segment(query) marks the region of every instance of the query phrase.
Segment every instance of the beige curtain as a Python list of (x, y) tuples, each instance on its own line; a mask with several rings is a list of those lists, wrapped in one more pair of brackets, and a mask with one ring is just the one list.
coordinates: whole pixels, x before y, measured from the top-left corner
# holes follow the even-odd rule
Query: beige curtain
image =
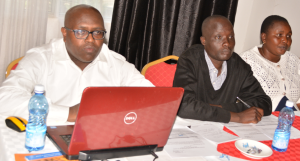
[(51, 39), (56, 38), (62, 38), (61, 29), (64, 25), (64, 17), (67, 10), (76, 5), (83, 4), (91, 5), (100, 11), (103, 17), (104, 21), (104, 23), (107, 33), (105, 37), (105, 43), (107, 43), (109, 39), (111, 22), (114, 3), (115, 0), (48, 0), (49, 4), (48, 13), (48, 21), (47, 25), (46, 42), (47, 44)]
[(20, 57), (24, 56), (27, 50), (33, 47), (39, 46), (45, 43), (46, 30), (47, 18), (47, 8), (48, 0), (0, 0), (0, 84), (4, 81), (5, 77), (5, 73), (6, 69), (10, 62)]

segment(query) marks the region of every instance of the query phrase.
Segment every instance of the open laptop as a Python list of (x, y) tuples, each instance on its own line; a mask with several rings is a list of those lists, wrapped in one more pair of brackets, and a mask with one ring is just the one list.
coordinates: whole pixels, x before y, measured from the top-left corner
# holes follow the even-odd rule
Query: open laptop
[[(47, 135), (60, 151), (65, 154), (67, 159), (78, 159), (82, 160), (97, 159), (105, 159), (148, 154), (162, 150), (167, 141), (174, 123), (179, 106), (184, 92), (183, 88), (167, 87), (87, 87), (83, 92), (81, 101), (75, 125), (55, 126), (47, 126)], [(63, 139), (70, 138), (69, 143)]]

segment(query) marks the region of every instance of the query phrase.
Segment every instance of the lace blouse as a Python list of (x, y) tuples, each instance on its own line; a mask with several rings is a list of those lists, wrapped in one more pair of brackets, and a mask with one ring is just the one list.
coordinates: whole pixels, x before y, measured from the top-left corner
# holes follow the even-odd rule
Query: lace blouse
[[(300, 102), (300, 61), (298, 57), (292, 53), (288, 51), (283, 55), (281, 57), (280, 61), (276, 63), (272, 62), (265, 58), (261, 55), (258, 49), (259, 46), (255, 46), (255, 47), (241, 54), (241, 56), (251, 67), (254, 75), (261, 85), (266, 94), (271, 97), (272, 103), (272, 111), (274, 111), (279, 103), (283, 96), (285, 96), (296, 104)], [(295, 108), (298, 109), (296, 105), (295, 104)]]

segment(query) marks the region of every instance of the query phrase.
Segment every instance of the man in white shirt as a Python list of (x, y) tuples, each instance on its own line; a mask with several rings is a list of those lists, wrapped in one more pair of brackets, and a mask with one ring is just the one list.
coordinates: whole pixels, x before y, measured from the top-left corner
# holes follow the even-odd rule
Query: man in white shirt
[(8, 78), (5, 80), (0, 88), (0, 114), (9, 116), (13, 115), (22, 117), (28, 120), (28, 103), (35, 85), (40, 84), (45, 86), (45, 95), (49, 103), (49, 111), (47, 119), (55, 123), (74, 122), (76, 118), (82, 92), (86, 87), (93, 86), (153, 86), (152, 83), (145, 79), (134, 66), (126, 61), (124, 57), (108, 49), (107, 45), (103, 44), (104, 36), (106, 32), (104, 26), (103, 19), (99, 11), (91, 6), (83, 5), (79, 5), (72, 8), (66, 13), (64, 26), (61, 30), (63, 35), (63, 39), (55, 40), (43, 46), (31, 49), (27, 52), (24, 58), (19, 63), (16, 70), (12, 71)]

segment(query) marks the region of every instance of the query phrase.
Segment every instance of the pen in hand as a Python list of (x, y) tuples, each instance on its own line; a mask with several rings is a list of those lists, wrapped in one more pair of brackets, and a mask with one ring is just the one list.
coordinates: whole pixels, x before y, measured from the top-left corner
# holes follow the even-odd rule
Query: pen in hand
[(238, 97), (237, 98), (238, 100), (243, 103), (246, 107), (250, 108), (251, 106)]

